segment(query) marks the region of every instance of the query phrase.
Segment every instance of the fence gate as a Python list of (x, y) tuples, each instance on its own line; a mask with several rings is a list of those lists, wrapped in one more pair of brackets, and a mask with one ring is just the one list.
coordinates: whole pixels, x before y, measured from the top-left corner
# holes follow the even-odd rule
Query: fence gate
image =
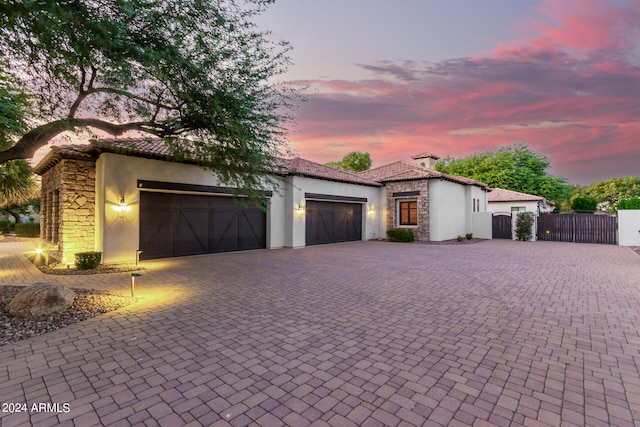
[(545, 241), (554, 241), (584, 243), (617, 244), (617, 216), (586, 214), (543, 214), (538, 217), (537, 231), (537, 239)]
[(508, 213), (494, 213), (492, 216), (492, 238), (497, 239), (512, 239), (512, 214)]

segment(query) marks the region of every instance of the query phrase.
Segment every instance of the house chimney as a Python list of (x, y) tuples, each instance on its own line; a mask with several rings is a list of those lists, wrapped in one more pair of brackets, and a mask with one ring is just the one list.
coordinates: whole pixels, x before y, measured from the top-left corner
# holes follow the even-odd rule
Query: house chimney
[(423, 153), (418, 155), (412, 156), (412, 159), (415, 160), (417, 165), (430, 170), (435, 170), (436, 162), (441, 158), (437, 156), (430, 153)]

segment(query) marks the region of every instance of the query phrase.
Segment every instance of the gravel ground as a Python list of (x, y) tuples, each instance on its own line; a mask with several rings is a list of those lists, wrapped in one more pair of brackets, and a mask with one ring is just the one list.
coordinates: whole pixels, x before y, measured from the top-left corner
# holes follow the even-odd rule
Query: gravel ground
[(0, 346), (6, 344), (42, 334), (95, 317), (100, 314), (115, 310), (137, 301), (138, 299), (107, 292), (91, 290), (72, 288), (77, 295), (71, 307), (64, 312), (49, 316), (41, 316), (29, 319), (14, 317), (5, 311), (5, 307), (11, 300), (23, 287), (11, 286), (0, 286)]

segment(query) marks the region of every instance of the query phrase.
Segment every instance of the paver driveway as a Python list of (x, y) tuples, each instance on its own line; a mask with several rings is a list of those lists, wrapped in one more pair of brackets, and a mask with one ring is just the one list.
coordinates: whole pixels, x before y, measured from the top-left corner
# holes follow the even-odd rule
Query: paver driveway
[[(0, 413), (2, 426), (25, 425), (203, 425), (330, 425), (401, 426), (418, 425), (632, 425), (640, 420), (640, 281), (640, 257), (630, 249), (612, 246), (535, 242), (489, 241), (470, 245), (430, 245), (366, 242), (315, 247), (214, 255), (147, 263), (149, 269), (137, 282), (139, 292), (145, 297), (141, 303), (29, 340), (0, 347), (0, 398), (1, 402), (70, 404), (67, 413)], [(41, 276), (14, 258), (0, 258), (4, 265), (2, 283), (43, 281), (127, 291), (129, 275), (73, 276)]]

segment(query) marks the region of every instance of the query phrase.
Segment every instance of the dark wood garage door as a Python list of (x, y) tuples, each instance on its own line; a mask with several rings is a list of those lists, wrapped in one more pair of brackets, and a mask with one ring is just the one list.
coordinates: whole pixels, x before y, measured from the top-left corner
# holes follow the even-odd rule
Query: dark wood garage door
[(354, 203), (346, 203), (319, 201), (306, 201), (306, 246), (331, 243), (362, 240), (362, 204)]
[(266, 248), (266, 213), (256, 205), (238, 203), (233, 197), (204, 196), (153, 192), (140, 192), (140, 248), (142, 252), (139, 259), (153, 259), (210, 253)]

